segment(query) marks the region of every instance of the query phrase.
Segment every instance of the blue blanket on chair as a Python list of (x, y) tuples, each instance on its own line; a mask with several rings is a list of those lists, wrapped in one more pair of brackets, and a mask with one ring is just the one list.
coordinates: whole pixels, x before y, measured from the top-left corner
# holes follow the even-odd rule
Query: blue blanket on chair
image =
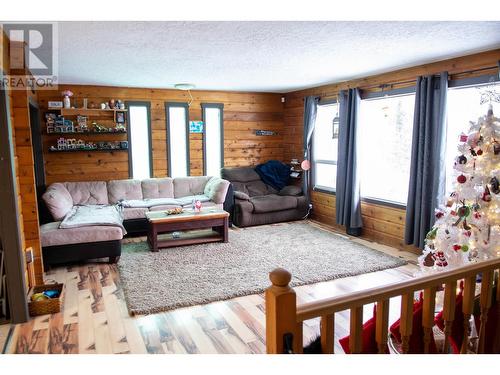
[(255, 166), (255, 170), (260, 177), (264, 183), (271, 186), (279, 191), (286, 186), (287, 186), (290, 178), (290, 167), (283, 163), (279, 161), (275, 160), (271, 160), (265, 163)]

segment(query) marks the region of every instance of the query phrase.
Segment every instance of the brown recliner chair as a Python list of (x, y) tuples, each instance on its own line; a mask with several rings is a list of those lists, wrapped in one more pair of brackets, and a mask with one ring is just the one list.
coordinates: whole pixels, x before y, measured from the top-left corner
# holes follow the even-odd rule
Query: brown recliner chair
[(303, 219), (307, 216), (308, 204), (307, 198), (303, 195), (300, 187), (290, 185), (278, 191), (263, 182), (253, 167), (240, 167), (238, 168), (222, 168), (220, 177), (231, 182), (234, 190), (234, 200), (233, 223), (239, 227), (244, 227)]

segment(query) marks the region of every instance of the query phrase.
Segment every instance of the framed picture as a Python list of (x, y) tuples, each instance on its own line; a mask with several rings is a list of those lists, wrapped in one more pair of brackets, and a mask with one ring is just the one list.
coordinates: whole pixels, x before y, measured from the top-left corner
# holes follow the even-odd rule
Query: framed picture
[(203, 121), (190, 121), (189, 126), (190, 124), (190, 133), (203, 133)]
[(120, 124), (124, 124), (125, 122), (125, 112), (121, 112), (117, 111), (116, 113), (115, 111), (115, 122)]
[(51, 109), (58, 109), (63, 108), (63, 102), (61, 101), (49, 101), (48, 104), (48, 108)]

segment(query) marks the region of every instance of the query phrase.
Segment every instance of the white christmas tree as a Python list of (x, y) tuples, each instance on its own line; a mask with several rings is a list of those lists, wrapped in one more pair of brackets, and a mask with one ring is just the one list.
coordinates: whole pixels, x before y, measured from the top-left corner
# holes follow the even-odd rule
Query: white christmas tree
[(443, 205), (436, 210), (436, 220), (433, 227), (426, 236), (425, 246), (422, 256), (418, 258), (421, 269), (425, 272), (447, 269), (464, 265), (471, 262), (496, 256), (500, 256), (500, 192), (499, 183), (500, 161), (500, 121), (493, 115), (492, 105), (485, 116), (479, 118), (477, 122), (470, 122), (470, 129), (468, 134), (461, 134), (459, 139), (458, 152), (454, 165), (454, 190)]

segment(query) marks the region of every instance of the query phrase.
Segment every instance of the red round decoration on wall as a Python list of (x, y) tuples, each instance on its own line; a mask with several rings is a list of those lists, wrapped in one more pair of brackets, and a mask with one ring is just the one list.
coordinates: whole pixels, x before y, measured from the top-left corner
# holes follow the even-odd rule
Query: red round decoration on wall
[(457, 177), (457, 181), (460, 183), (465, 183), (467, 179), (466, 178), (463, 174)]

